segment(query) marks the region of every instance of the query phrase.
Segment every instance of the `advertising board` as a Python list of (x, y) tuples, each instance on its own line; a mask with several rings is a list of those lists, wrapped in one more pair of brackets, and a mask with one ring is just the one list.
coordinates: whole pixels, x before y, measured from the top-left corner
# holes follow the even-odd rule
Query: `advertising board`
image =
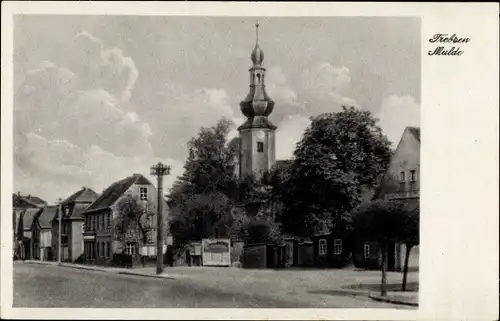
[(231, 248), (231, 244), (230, 239), (202, 239), (202, 264), (205, 266), (231, 266), (231, 254), (230, 256)]

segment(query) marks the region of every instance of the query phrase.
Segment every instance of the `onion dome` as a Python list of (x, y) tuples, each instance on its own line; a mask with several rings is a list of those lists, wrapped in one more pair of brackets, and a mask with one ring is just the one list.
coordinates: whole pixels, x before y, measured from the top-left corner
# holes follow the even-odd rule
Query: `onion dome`
[(264, 58), (264, 53), (258, 44), (257, 42), (255, 46), (255, 47), (251, 54), (251, 59), (254, 65), (259, 65), (263, 62)]
[(254, 49), (251, 54), (251, 58), (253, 65), (250, 69), (250, 89), (248, 95), (240, 104), (240, 108), (242, 112), (248, 119), (240, 128), (268, 128), (273, 129), (277, 128), (266, 117), (270, 115), (274, 108), (274, 102), (267, 94), (265, 90), (265, 69), (261, 65), (264, 58), (264, 54), (258, 43), (258, 29), (259, 25), (257, 22), (256, 27), (257, 41)]

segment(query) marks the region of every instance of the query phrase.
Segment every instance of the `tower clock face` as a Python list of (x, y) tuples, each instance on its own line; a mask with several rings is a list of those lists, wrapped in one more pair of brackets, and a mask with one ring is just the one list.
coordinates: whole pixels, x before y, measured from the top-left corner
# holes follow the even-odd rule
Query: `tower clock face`
[(265, 133), (263, 132), (258, 132), (256, 135), (257, 138), (260, 139), (264, 139), (265, 135)]

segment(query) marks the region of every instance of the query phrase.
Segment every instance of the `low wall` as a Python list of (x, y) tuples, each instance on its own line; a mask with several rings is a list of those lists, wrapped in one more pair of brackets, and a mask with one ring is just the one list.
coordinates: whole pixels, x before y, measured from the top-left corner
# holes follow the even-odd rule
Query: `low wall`
[(243, 260), (242, 264), (243, 268), (267, 268), (267, 252), (266, 245), (256, 245), (254, 246), (245, 246), (243, 249)]

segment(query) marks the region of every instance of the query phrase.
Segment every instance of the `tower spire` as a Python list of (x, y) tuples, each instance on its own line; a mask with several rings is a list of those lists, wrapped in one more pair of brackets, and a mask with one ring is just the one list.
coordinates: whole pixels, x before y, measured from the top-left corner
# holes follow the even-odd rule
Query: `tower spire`
[(256, 45), (258, 45), (259, 35), (258, 31), (259, 27), (259, 23), (257, 19), (255, 26), (256, 26)]

